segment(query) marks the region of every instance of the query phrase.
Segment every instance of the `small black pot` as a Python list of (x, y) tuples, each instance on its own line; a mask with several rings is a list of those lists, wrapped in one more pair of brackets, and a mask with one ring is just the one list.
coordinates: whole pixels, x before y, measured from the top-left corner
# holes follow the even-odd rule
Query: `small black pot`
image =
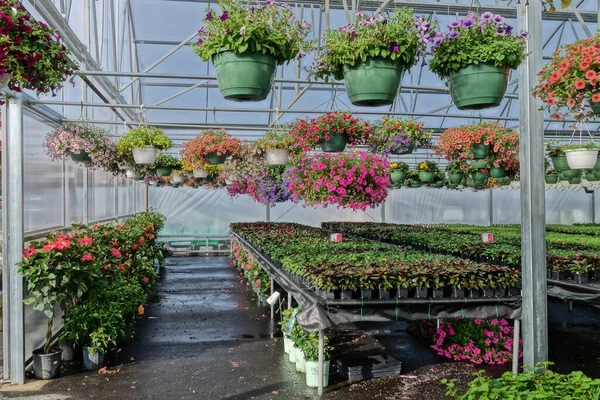
[(361, 300), (371, 300), (372, 298), (373, 290), (371, 289), (360, 289), (360, 296)]
[(486, 297), (494, 297), (495, 295), (495, 289), (493, 288), (487, 288), (483, 289), (483, 296)]
[(455, 288), (457, 287), (452, 287), (451, 290), (451, 297), (466, 297), (466, 293), (465, 289)]
[(573, 274), (573, 281), (576, 283), (581, 284), (585, 284), (589, 283), (589, 274), (585, 273), (586, 274), (579, 274), (575, 273), (577, 274)]
[(501, 287), (503, 288), (498, 288), (494, 289), (495, 296), (502, 297), (507, 297), (507, 288), (505, 287)]
[(467, 296), (473, 298), (477, 298), (481, 297), (482, 294), (480, 289), (469, 289), (469, 296)]
[(335, 297), (335, 293), (332, 291), (319, 290), (321, 291), (319, 292), (321, 296), (322, 297), (327, 300), (333, 300)]
[(428, 296), (428, 288), (416, 288), (415, 295), (416, 298), (427, 298)]
[(408, 298), (409, 294), (409, 290), (406, 288), (402, 288), (398, 287), (396, 297), (399, 298)]
[(353, 296), (353, 291), (348, 289), (343, 289), (341, 292), (341, 299), (344, 300), (351, 300)]
[(439, 298), (444, 297), (444, 290), (443, 288), (440, 288), (436, 289), (432, 289), (432, 297), (435, 298)]
[(562, 272), (554, 271), (554, 269), (551, 273), (551, 279), (556, 280), (567, 280), (569, 274), (566, 272)]
[(384, 289), (380, 287), (378, 290), (379, 295), (379, 299), (389, 299), (390, 297), (390, 290), (388, 289)]
[(508, 289), (508, 296), (513, 297), (517, 297), (521, 296), (521, 288), (512, 287)]

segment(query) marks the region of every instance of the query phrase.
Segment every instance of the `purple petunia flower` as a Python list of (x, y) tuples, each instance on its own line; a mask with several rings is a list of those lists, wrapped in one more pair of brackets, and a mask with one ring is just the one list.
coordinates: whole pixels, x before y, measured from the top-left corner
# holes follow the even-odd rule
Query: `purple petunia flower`
[(494, 14), (490, 12), (486, 12), (481, 15), (481, 19), (487, 21), (492, 20), (494, 18)]
[(443, 38), (438, 36), (436, 37), (435, 37), (432, 44), (433, 48), (437, 48), (438, 47), (442, 44), (443, 40)]
[(449, 29), (455, 29), (460, 27), (461, 26), (461, 22), (459, 21), (456, 21), (452, 22), (452, 23), (448, 25)]
[(528, 39), (529, 36), (527, 31), (521, 30), (517, 36), (519, 38)]
[(448, 38), (450, 39), (454, 39), (461, 35), (460, 34), (458, 31), (452, 31), (448, 33)]
[(209, 21), (213, 19), (214, 17), (212, 10), (210, 10), (206, 15), (205, 20)]
[(496, 15), (493, 17), (493, 21), (497, 24), (503, 24), (505, 22), (505, 18), (500, 15)]
[(511, 34), (513, 29), (514, 28), (510, 25), (506, 25), (504, 26), (505, 30), (506, 35), (507, 34)]
[(464, 28), (468, 28), (476, 24), (474, 19), (463, 19), (462, 22), (462, 27)]
[(505, 35), (506, 33), (505, 29), (501, 27), (499, 28), (497, 28), (496, 33), (498, 35)]
[(275, 5), (275, 0), (267, 0), (267, 4), (270, 5)]
[(397, 42), (392, 42), (389, 44), (389, 48), (392, 53), (396, 53), (399, 52), (399, 46)]
[(220, 17), (221, 22), (222, 21), (226, 21), (228, 18), (228, 11), (224, 11)]

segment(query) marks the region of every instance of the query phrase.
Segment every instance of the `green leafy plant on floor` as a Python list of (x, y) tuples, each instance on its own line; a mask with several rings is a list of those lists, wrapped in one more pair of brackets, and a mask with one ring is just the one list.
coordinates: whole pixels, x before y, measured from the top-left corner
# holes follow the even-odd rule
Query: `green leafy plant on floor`
[(553, 363), (547, 362), (537, 364), (536, 368), (527, 368), (525, 372), (516, 376), (509, 372), (504, 373), (500, 378), (493, 379), (485, 375), (485, 371), (479, 371), (473, 381), (469, 382), (466, 392), (461, 394), (454, 380), (444, 379), (440, 382), (448, 386), (448, 390), (445, 394), (457, 400), (532, 400), (536, 399), (555, 400), (600, 400), (600, 379), (593, 379), (587, 376), (580, 371), (575, 371), (565, 375), (553, 372), (547, 369)]

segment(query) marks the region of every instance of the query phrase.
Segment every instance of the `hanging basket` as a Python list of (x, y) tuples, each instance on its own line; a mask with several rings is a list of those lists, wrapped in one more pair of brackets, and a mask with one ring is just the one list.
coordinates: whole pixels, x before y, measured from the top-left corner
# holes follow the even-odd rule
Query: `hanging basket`
[(185, 177), (181, 175), (174, 175), (171, 182), (178, 183), (183, 183), (185, 181)]
[(600, 177), (596, 177), (595, 173), (592, 171), (586, 173), (586, 179), (590, 182), (596, 182), (600, 180)]
[(194, 177), (198, 179), (199, 178), (204, 178), (208, 177), (209, 173), (207, 170), (203, 169), (194, 169), (193, 172)]
[(406, 172), (401, 170), (394, 170), (390, 172), (390, 175), (392, 183), (397, 184), (401, 184), (405, 181), (406, 177)]
[(435, 173), (431, 171), (419, 171), (419, 178), (422, 183), (432, 183), (435, 177)]
[(454, 185), (460, 185), (464, 177), (464, 173), (460, 172), (453, 172), (455, 173), (450, 173), (448, 174), (450, 182)]
[(573, 150), (565, 150), (566, 158), (568, 164), (571, 169), (592, 169), (595, 165), (597, 161), (598, 155), (598, 150), (580, 149), (575, 149)]
[(90, 153), (82, 152), (78, 154), (71, 153), (71, 157), (72, 161), (76, 162), (87, 163), (91, 162), (91, 158), (89, 154)]
[(266, 151), (266, 157), (268, 165), (285, 165), (289, 157), (289, 149), (275, 149)]
[(485, 181), (487, 177), (484, 173), (477, 171), (471, 173), (472, 180), (476, 182), (476, 183), (483, 184)]
[(551, 156), (552, 163), (555, 169), (560, 172), (561, 171), (570, 169), (569, 165), (567, 161), (566, 155), (564, 153), (556, 156)]
[(488, 145), (481, 143), (477, 143), (472, 145), (471, 150), (473, 154), (474, 159), (479, 160), (487, 158), (489, 153), (489, 145)]
[(162, 167), (156, 169), (156, 174), (159, 176), (163, 177), (170, 176), (172, 172), (172, 168), (168, 167)]
[(507, 173), (505, 169), (501, 167), (493, 167), (491, 168), (490, 169), (490, 175), (491, 177), (496, 179), (499, 178), (503, 178), (507, 176)]
[(477, 159), (473, 159), (468, 161), (473, 168), (479, 169), (483, 169), (488, 167), (488, 161), (484, 159), (485, 160)]
[(567, 169), (560, 172), (559, 177), (563, 180), (568, 180), (581, 175), (581, 171), (577, 169)]
[(408, 149), (402, 150), (393, 150), (389, 153), (391, 154), (396, 155), (401, 155), (410, 154), (414, 152), (415, 148), (414, 144), (411, 143), (411, 144)]
[(550, 184), (556, 184), (558, 181), (559, 175), (557, 174), (546, 174), (545, 177), (545, 183)]
[(501, 102), (505, 94), (508, 82), (508, 67), (498, 67), (488, 64), (474, 64), (463, 68), (458, 71), (450, 73), (448, 84), (452, 99), (457, 108), (461, 110), (479, 110), (488, 108), (497, 107)]
[(324, 138), (319, 141), (320, 147), (323, 152), (342, 152), (345, 148), (348, 141), (348, 137), (345, 133), (341, 135), (330, 135), (328, 140), (324, 139)]
[(594, 102), (590, 99), (589, 103), (590, 107), (596, 116), (599, 116), (600, 114), (600, 102)]
[(158, 154), (158, 150), (153, 146), (145, 146), (144, 148), (136, 147), (133, 148), (133, 157), (136, 164), (140, 165), (144, 165), (153, 164)]
[(228, 155), (224, 154), (219, 155), (215, 152), (210, 152), (212, 153), (207, 153), (204, 158), (206, 163), (210, 165), (219, 165), (224, 163)]
[(352, 104), (356, 106), (370, 107), (374, 107), (392, 104), (397, 94), (399, 85), (404, 71), (403, 67), (389, 59), (377, 57), (373, 58), (369, 58), (364, 62), (358, 62), (355, 66), (344, 65), (344, 77), (347, 94)]
[(223, 96), (228, 100), (243, 102), (255, 102), (265, 100), (270, 92), (276, 72), (277, 64), (276, 58), (270, 55), (266, 55), (261, 53), (245, 52), (240, 54), (226, 51), (213, 55), (213, 62), (217, 75), (218, 86)]

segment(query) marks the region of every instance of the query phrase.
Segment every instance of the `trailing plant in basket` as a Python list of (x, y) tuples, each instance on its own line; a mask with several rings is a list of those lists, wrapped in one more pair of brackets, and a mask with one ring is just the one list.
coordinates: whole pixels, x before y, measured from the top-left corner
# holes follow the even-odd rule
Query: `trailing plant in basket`
[(221, 128), (220, 130), (206, 130), (192, 139), (183, 143), (183, 149), (181, 152), (183, 162), (188, 168), (197, 169), (205, 168), (206, 163), (206, 156), (212, 153), (218, 156), (237, 156), (241, 154), (242, 148), (242, 142), (238, 139), (233, 137)]
[(590, 102), (600, 102), (600, 93), (597, 86), (597, 82), (600, 78), (598, 74), (598, 67), (600, 63), (600, 34), (596, 33), (593, 37), (580, 40), (576, 42), (563, 46), (557, 51), (553, 53), (551, 61), (545, 65), (539, 73), (538, 84), (533, 90), (533, 94), (546, 104), (542, 107), (554, 113), (550, 116), (554, 119), (563, 119), (569, 112), (577, 119), (581, 119), (595, 115), (584, 108)]
[(296, 20), (295, 14), (291, 7), (285, 3), (279, 8), (274, 0), (269, 0), (263, 5), (245, 5), (239, 0), (219, 0), (218, 4), (221, 9), (220, 13), (208, 8), (204, 20), (204, 26), (198, 31), (199, 37), (197, 44), (193, 46), (193, 51), (205, 61), (209, 61), (216, 54), (226, 51), (237, 53), (253, 52), (274, 56), (280, 65), (288, 61), (301, 58), (313, 47), (313, 43), (304, 41), (311, 29), (311, 25), (304, 21)]
[(120, 138), (117, 143), (117, 151), (119, 155), (126, 156), (130, 155), (133, 151), (134, 148), (143, 148), (147, 146), (152, 146), (160, 150), (167, 150), (171, 148), (173, 144), (170, 138), (165, 134), (163, 130), (157, 127), (145, 125), (138, 126), (140, 127), (132, 129)]
[(390, 164), (390, 171), (399, 171), (408, 172), (409, 170), (409, 165), (403, 162), (393, 162), (391, 163)]
[(412, 9), (406, 8), (397, 8), (392, 15), (380, 15), (372, 17), (361, 12), (357, 13), (356, 24), (348, 24), (336, 30), (328, 30), (324, 37), (323, 49), (319, 57), (315, 59), (312, 73), (317, 77), (328, 81), (330, 77), (340, 81), (344, 76), (344, 66), (354, 66), (360, 62), (365, 62), (369, 58), (380, 58), (390, 60), (398, 65), (408, 69), (415, 65), (420, 57), (424, 56), (428, 42), (435, 35), (432, 24), (423, 18), (414, 16)]
[(65, 156), (89, 155), (89, 159), (86, 163), (88, 166), (109, 169), (116, 161), (116, 150), (115, 145), (110, 139), (107, 131), (84, 123), (67, 123), (56, 128), (51, 132), (46, 135), (43, 143), (46, 153), (50, 156), (53, 161), (61, 160)]
[(416, 169), (419, 171), (431, 172), (435, 172), (439, 169), (437, 163), (430, 161), (423, 161), (419, 163), (418, 162)]
[(303, 200), (307, 205), (316, 206), (325, 206), (332, 204), (342, 207), (364, 210), (375, 207), (383, 202), (387, 196), (387, 188), (390, 183), (388, 159), (361, 152), (357, 154), (322, 154), (304, 157), (298, 164), (290, 170), (289, 184), (288, 188), (294, 201)]
[(412, 121), (403, 120), (398, 118), (385, 117), (381, 120), (376, 122), (373, 126), (372, 132), (368, 138), (368, 145), (370, 150), (375, 153), (387, 155), (394, 153), (410, 152), (415, 148), (429, 146), (431, 138), (431, 133), (423, 130), (423, 124)]
[(367, 122), (363, 121), (359, 118), (354, 117), (349, 113), (345, 113), (338, 111), (333, 111), (321, 116), (310, 120), (300, 120), (293, 124), (290, 133), (295, 139), (299, 147), (306, 152), (311, 150), (317, 146), (322, 140), (328, 140), (333, 136), (339, 136), (344, 135), (348, 137), (348, 141), (352, 144), (360, 144), (369, 138), (372, 133), (372, 126)]
[(65, 45), (61, 43), (59, 34), (43, 22), (36, 21), (25, 9), (19, 0), (5, 0), (0, 3), (0, 17), (3, 32), (0, 36), (0, 46), (2, 50), (0, 54), (0, 75), (10, 74), (11, 78), (8, 84), (9, 88), (16, 91), (24, 89), (34, 90), (38, 95), (51, 93), (54, 97), (57, 91), (72, 73), (74, 64), (69, 59), (70, 52)]
[(181, 170), (182, 166), (181, 160), (180, 160), (172, 155), (168, 154), (159, 154), (156, 159), (153, 165), (154, 169), (159, 168), (171, 168), (177, 170)]
[(438, 33), (432, 42), (433, 56), (429, 64), (429, 69), (443, 79), (448, 78), (452, 72), (456, 72), (467, 66), (475, 64), (489, 64), (500, 67), (507, 67), (515, 70), (526, 58), (525, 41), (528, 36), (526, 32), (522, 31), (516, 35), (513, 34), (513, 27), (507, 24), (503, 16), (489, 12), (479, 15), (470, 11), (467, 16), (450, 24), (448, 31)]
[(302, 151), (297, 145), (295, 137), (290, 134), (289, 130), (273, 129), (275, 130), (270, 130), (264, 133), (263, 137), (256, 142), (256, 146), (260, 151), (264, 151), (284, 149), (290, 150), (290, 154), (298, 154)]

